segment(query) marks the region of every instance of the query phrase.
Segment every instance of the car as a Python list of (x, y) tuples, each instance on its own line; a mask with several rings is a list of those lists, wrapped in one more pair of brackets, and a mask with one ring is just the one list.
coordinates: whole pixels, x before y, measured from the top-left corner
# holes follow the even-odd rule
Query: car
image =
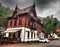
[(50, 41), (46, 38), (39, 38), (38, 40), (39, 42), (43, 42), (48, 43)]
[(54, 40), (54, 38), (50, 37), (47, 39), (51, 41), (52, 40)]
[(53, 38), (56, 40), (59, 40), (60, 38), (58, 37)]
[(54, 38), (55, 40), (59, 40), (59, 38), (55, 33)]

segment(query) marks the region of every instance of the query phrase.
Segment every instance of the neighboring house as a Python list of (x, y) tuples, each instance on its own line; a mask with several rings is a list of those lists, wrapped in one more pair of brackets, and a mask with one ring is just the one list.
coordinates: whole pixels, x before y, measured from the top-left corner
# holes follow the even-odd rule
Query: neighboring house
[(60, 28), (57, 28), (56, 31), (58, 34), (59, 37), (60, 35)]
[(60, 34), (60, 28), (59, 28), (55, 30), (57, 31), (55, 32), (59, 32)]
[(42, 21), (38, 18), (37, 17), (35, 7), (35, 3), (34, 5), (23, 9), (19, 9), (16, 5), (16, 7), (14, 11), (12, 16), (8, 18), (8, 26), (6, 31), (4, 31), (4, 35), (5, 33), (4, 37), (12, 37), (16, 38), (14, 37), (22, 39), (20, 41), (24, 42), (29, 41), (36, 41), (38, 37), (39, 35), (40, 37), (40, 35), (44, 37), (43, 35), (45, 34), (41, 35), (43, 31), (43, 25)]

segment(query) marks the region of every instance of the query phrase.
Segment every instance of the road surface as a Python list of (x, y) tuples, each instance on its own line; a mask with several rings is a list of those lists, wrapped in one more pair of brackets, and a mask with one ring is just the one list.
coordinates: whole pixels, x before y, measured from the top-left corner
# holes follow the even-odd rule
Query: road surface
[(20, 44), (22, 43), (14, 44), (10, 44), (0, 45), (0, 47), (60, 47), (60, 40), (52, 40), (54, 41), (50, 41), (50, 43), (30, 43)]

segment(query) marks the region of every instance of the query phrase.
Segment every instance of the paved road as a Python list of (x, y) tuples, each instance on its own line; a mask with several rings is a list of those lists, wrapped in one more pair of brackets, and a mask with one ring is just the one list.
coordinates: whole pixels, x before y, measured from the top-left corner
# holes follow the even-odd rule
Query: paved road
[(47, 47), (60, 47), (60, 40), (52, 40), (54, 41), (50, 41), (50, 43), (43, 44)]
[(51, 41), (48, 45), (55, 45), (60, 46), (60, 40), (53, 40), (55, 41)]
[(50, 41), (50, 43), (35, 43), (27, 44), (29, 43), (23, 44), (12, 44), (4, 45), (0, 45), (0, 47), (60, 47), (60, 40), (52, 40), (54, 41)]

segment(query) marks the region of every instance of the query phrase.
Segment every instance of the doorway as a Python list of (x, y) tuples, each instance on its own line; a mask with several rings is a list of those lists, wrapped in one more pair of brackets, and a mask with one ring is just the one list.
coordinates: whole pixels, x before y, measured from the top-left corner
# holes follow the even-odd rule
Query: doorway
[(18, 38), (21, 38), (21, 33), (22, 29), (21, 28), (18, 32)]

